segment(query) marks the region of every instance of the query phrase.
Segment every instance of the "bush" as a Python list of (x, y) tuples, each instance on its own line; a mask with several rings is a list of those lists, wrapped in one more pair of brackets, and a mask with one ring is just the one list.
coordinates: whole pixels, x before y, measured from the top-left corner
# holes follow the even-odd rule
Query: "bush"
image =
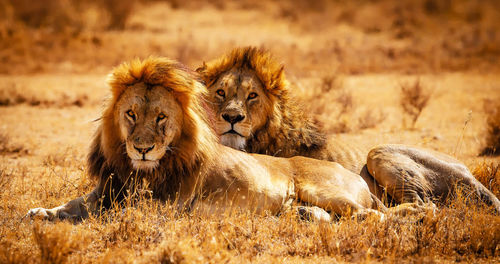
[(498, 103), (492, 107), (487, 107), (492, 105), (490, 104), (485, 104), (485, 109), (487, 109), (488, 117), (487, 122), (488, 130), (486, 138), (486, 145), (482, 151), (480, 155), (500, 155), (500, 103)]
[(431, 96), (430, 90), (424, 88), (419, 79), (418, 79), (412, 83), (404, 83), (400, 85), (401, 90), (400, 99), (400, 104), (405, 114), (409, 116), (411, 120), (411, 127), (414, 128), (417, 121), (420, 115), (423, 110), (427, 105)]
[(494, 193), (498, 197), (500, 197), (500, 163), (491, 162), (491, 163), (484, 162), (476, 166), (472, 171), (473, 174), (477, 180), (481, 182), (484, 186)]

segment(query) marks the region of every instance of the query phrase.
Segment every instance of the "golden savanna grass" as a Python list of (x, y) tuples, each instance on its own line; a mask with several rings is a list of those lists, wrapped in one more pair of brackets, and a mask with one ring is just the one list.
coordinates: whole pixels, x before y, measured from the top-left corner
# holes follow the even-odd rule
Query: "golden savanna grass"
[(485, 110), (488, 116), (487, 121), (487, 125), (488, 131), (485, 146), (481, 154), (486, 155), (500, 155), (500, 103), (497, 101), (493, 102), (497, 98), (485, 100)]
[[(221, 216), (203, 217), (196, 212), (179, 214), (170, 206), (149, 198), (148, 192), (139, 192), (141, 197), (127, 200), (123, 206), (76, 224), (63, 221), (53, 222), (20, 220), (30, 208), (57, 206), (91, 191), (95, 183), (88, 178), (85, 160), (96, 123), (102, 112), (102, 101), (110, 95), (105, 80), (112, 67), (125, 60), (152, 55), (160, 55), (179, 60), (194, 69), (238, 46), (254, 45), (267, 48), (282, 62), (294, 93), (308, 113), (329, 133), (339, 133), (342, 138), (368, 145), (384, 143), (402, 143), (426, 147), (453, 155), (462, 160), (485, 186), (500, 196), (500, 158), (494, 155), (477, 156), (498, 142), (498, 102), (500, 98), (500, 76), (497, 62), (500, 58), (500, 7), (497, 1), (388, 1), (211, 1), (119, 1), (95, 0), (91, 1), (53, 0), (44, 2), (0, 0), (0, 97), (0, 263), (230, 263), (253, 262), (269, 263), (396, 262), (475, 262), (490, 263), (500, 261), (500, 217), (481, 204), (475, 202), (472, 195), (465, 190), (452, 198), (447, 207), (415, 216), (389, 216), (384, 223), (371, 218), (360, 222), (345, 218), (328, 224), (302, 221), (292, 212), (277, 216), (255, 216), (245, 212), (233, 211)], [(421, 102), (422, 97), (413, 96), (417, 85), (431, 96), (419, 111), (414, 125), (401, 106), (401, 100)]]

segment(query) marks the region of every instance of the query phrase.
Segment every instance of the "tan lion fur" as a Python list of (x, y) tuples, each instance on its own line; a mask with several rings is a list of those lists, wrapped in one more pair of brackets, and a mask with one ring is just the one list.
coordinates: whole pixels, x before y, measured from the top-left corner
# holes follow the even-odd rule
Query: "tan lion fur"
[[(239, 135), (245, 139), (244, 150), (250, 153), (259, 153), (282, 157), (303, 156), (336, 162), (355, 173), (360, 174), (369, 186), (372, 193), (382, 199), (386, 191), (398, 203), (444, 200), (453, 192), (455, 184), (464, 182), (478, 193), (481, 199), (495, 206), (500, 212), (500, 203), (497, 198), (476, 180), (463, 164), (442, 154), (431, 151), (405, 146), (383, 145), (373, 149), (368, 156), (368, 167), (367, 162), (368, 148), (347, 142), (337, 135), (328, 137), (320, 131), (308, 115), (301, 109), (299, 104), (293, 99), (288, 82), (283, 71), (284, 67), (275, 60), (269, 52), (253, 47), (237, 48), (197, 69), (205, 82), (209, 91), (208, 99), (215, 111), (221, 116), (233, 112), (239, 113), (242, 120), (229, 126), (236, 131), (237, 125), (243, 124), (252, 132)], [(258, 96), (261, 105), (252, 108), (251, 101), (247, 99), (250, 92), (261, 91), (254, 88), (259, 85), (259, 81), (264, 85), (264, 94)], [(219, 121), (216, 125), (217, 130), (227, 129), (228, 125), (219, 117)], [(218, 96), (216, 92), (223, 90), (228, 94), (228, 98)], [(241, 78), (259, 79), (242, 83)], [(229, 132), (223, 131), (218, 135), (222, 138)], [(231, 102), (232, 109), (228, 112), (228, 102)], [(227, 144), (234, 148), (238, 147)], [(254, 124), (265, 124), (260, 126)]]
[[(199, 208), (202, 212), (213, 213), (230, 208), (243, 208), (253, 212), (277, 214), (291, 205), (292, 201), (312, 206), (309, 212), (320, 210), (340, 214), (349, 214), (353, 212), (375, 212), (371, 209), (386, 209), (371, 193), (362, 178), (335, 163), (301, 157), (287, 159), (241, 152), (219, 144), (206, 119), (202, 101), (205, 97), (206, 89), (191, 72), (176, 62), (163, 58), (149, 58), (145, 60), (136, 60), (118, 66), (110, 76), (109, 81), (112, 94), (92, 144), (88, 160), (90, 175), (98, 179), (99, 183), (92, 193), (53, 209), (36, 208), (29, 211), (28, 216), (40, 216), (46, 218), (84, 218), (101, 207), (108, 208), (112, 202), (123, 200), (126, 189), (137, 187), (145, 179), (155, 199), (175, 201), (180, 210)], [(160, 133), (150, 137), (153, 147), (162, 144), (169, 133), (174, 133), (161, 155), (155, 159), (160, 161), (156, 167), (144, 169), (139, 166), (134, 167), (133, 162), (149, 162), (144, 154), (141, 159), (134, 159), (136, 139), (134, 132), (142, 130), (152, 130), (153, 124)], [(156, 118), (158, 112), (166, 113), (167, 117), (162, 130)], [(132, 120), (127, 117), (133, 109), (140, 109)], [(128, 144), (134, 144), (132, 149)]]

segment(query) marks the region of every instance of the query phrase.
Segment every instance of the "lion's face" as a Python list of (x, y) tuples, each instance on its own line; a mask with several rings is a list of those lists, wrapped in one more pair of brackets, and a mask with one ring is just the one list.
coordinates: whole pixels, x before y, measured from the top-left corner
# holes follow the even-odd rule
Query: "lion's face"
[(265, 93), (263, 85), (253, 70), (237, 68), (235, 68), (220, 75), (216, 82), (209, 87), (209, 95), (216, 111), (216, 131), (220, 138), (222, 144), (237, 149), (244, 149), (247, 139), (256, 131), (257, 131), (265, 125), (271, 108), (272, 102), (268, 95)]
[(115, 122), (119, 125), (121, 140), (125, 142), (127, 154), (131, 161), (133, 168), (141, 170), (151, 170), (157, 167), (161, 158), (170, 150), (171, 144), (181, 135), (182, 117), (182, 112), (181, 107), (172, 94), (164, 88), (160, 86), (149, 87), (142, 83), (138, 83), (127, 89), (120, 97), (116, 104), (114, 115)]

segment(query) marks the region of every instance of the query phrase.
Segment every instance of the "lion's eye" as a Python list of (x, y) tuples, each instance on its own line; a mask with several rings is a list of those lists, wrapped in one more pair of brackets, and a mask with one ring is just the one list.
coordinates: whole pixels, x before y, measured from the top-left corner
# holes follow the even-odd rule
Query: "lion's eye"
[(252, 99), (256, 98), (258, 96), (257, 93), (253, 92), (249, 94), (248, 97), (249, 100)]
[(127, 112), (126, 110), (126, 114), (135, 121), (136, 117), (134, 112), (132, 110), (128, 110)]
[(159, 122), (165, 119), (166, 117), (166, 115), (162, 113), (160, 113), (157, 118), (157, 122)]
[(225, 91), (221, 89), (218, 89), (216, 92), (219, 96), (224, 97), (225, 97)]

